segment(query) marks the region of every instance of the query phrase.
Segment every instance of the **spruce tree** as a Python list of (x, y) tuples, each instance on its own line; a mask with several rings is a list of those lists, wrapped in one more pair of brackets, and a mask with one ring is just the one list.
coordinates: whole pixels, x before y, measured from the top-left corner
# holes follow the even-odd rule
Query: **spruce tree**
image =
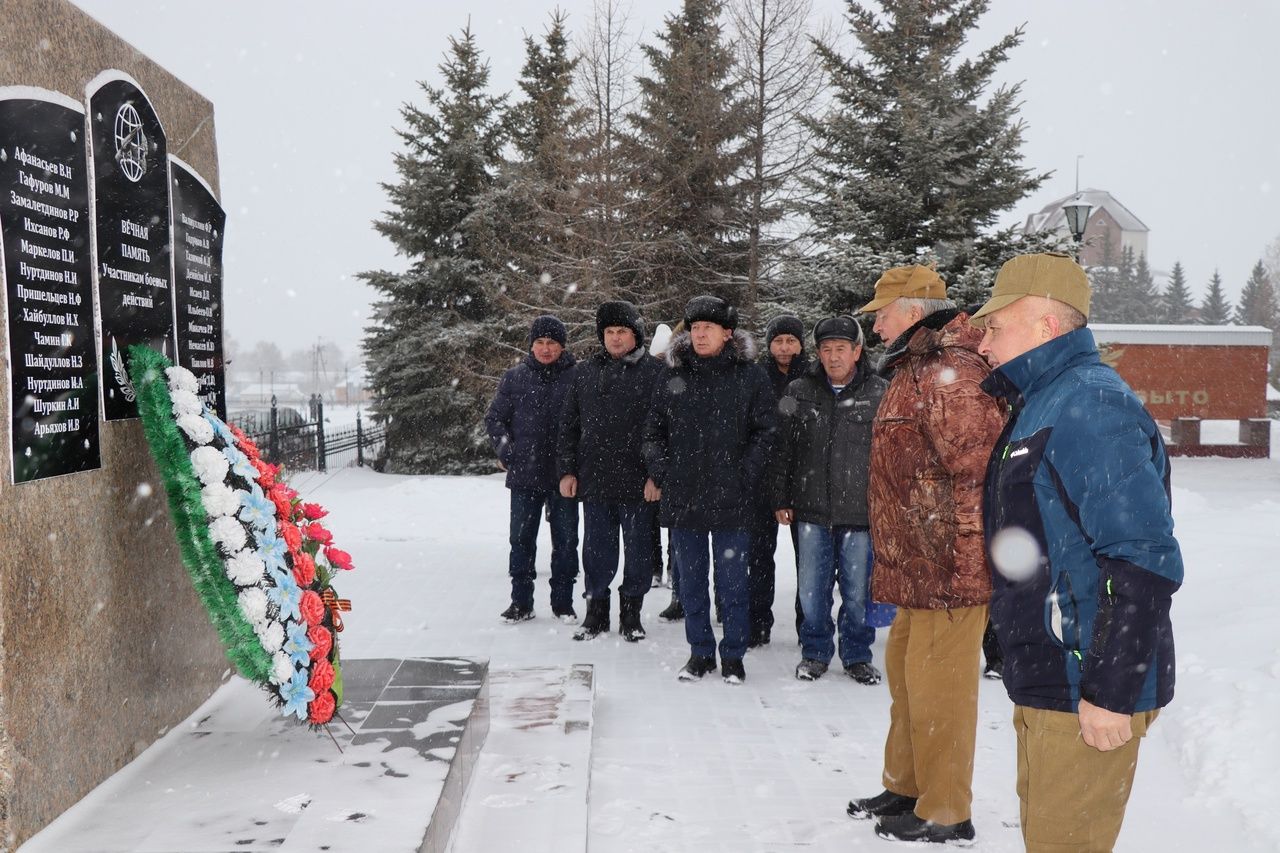
[(387, 421), (393, 471), (444, 473), (487, 470), (491, 459), (481, 417), (495, 387), (495, 377), (483, 368), (490, 356), (497, 330), (491, 270), (476, 249), (470, 220), (478, 201), (491, 185), (505, 135), (500, 119), (504, 99), (487, 94), (489, 72), (469, 27), (452, 39), (441, 69), (446, 83), (441, 90), (422, 83), (427, 107), (404, 104), (401, 113), (405, 126), (397, 131), (405, 148), (394, 157), (399, 181), (383, 185), (392, 206), (375, 226), (410, 263), (406, 272), (370, 271), (359, 275), (380, 293), (364, 342), (376, 416)]
[(1225, 325), (1231, 322), (1233, 311), (1231, 304), (1225, 297), (1219, 272), (1216, 269), (1209, 283), (1209, 291), (1202, 303), (1200, 311), (1199, 323), (1206, 325)]
[(1194, 307), (1183, 268), (1180, 262), (1175, 262), (1170, 277), (1169, 282), (1161, 298), (1162, 322), (1170, 324), (1187, 324), (1193, 322)]
[[(1126, 322), (1144, 324), (1161, 323), (1162, 313), (1158, 290), (1155, 284), (1145, 253), (1138, 253), (1133, 264), (1130, 287), (1126, 294)], [(1130, 257), (1134, 254), (1131, 248)]]
[(544, 312), (555, 313), (576, 331), (592, 321), (593, 295), (581, 286), (583, 245), (579, 233), (585, 211), (579, 187), (584, 149), (582, 136), (585, 114), (572, 97), (572, 83), (577, 60), (571, 57), (565, 16), (557, 11), (541, 41), (525, 38), (526, 56), (518, 84), (523, 97), (504, 117), (512, 145), (495, 181), (479, 202), (473, 218), (480, 251), (497, 274), (498, 305), (508, 321), (503, 336), (506, 362), (525, 353), (525, 336), (531, 316)]
[(1239, 304), (1236, 311), (1236, 322), (1241, 325), (1260, 326), (1275, 330), (1280, 319), (1280, 309), (1273, 284), (1262, 261), (1260, 259), (1255, 265), (1242, 291)]
[(743, 217), (747, 192), (740, 177), (747, 162), (746, 133), (748, 113), (734, 70), (734, 57), (722, 34), (720, 0), (685, 0), (679, 12), (668, 17), (656, 43), (642, 46), (651, 74), (639, 77), (640, 106), (627, 117), (631, 128), (624, 147), (632, 172), (632, 204), (626, 213), (632, 246), (629, 253), (631, 285), (648, 317), (678, 317), (687, 298), (708, 291), (740, 305), (747, 273), (747, 252)]
[(1126, 270), (1124, 266), (1125, 250), (1114, 245), (1107, 233), (1103, 240), (1101, 262), (1086, 269), (1092, 288), (1090, 319), (1097, 323), (1121, 323), (1124, 310), (1124, 291), (1132, 274), (1132, 266)]
[(807, 210), (822, 239), (857, 240), (873, 254), (894, 254), (912, 259), (931, 252), (941, 260), (940, 272), (959, 275), (991, 262), (974, 254), (974, 242), (1005, 211), (1048, 178), (1021, 166), (1022, 123), (1018, 117), (1019, 85), (991, 87), (997, 71), (1024, 36), (1020, 27), (969, 59), (959, 57), (988, 4), (987, 0), (880, 0), (880, 10), (848, 0), (846, 18), (860, 49), (855, 58), (846, 57), (829, 43), (818, 46), (833, 88), (834, 109), (814, 124), (820, 164), (812, 185), (817, 196)]

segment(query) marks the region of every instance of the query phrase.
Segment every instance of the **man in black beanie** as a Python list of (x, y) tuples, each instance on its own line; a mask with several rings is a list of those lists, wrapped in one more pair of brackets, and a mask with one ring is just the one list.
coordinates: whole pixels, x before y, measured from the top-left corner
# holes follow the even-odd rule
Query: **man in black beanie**
[(747, 559), (750, 545), (749, 522), (763, 478), (775, 424), (775, 405), (766, 375), (754, 361), (754, 343), (749, 335), (736, 331), (736, 309), (715, 296), (699, 296), (687, 303), (684, 320), (689, 331), (674, 340), (666, 356), (670, 367), (658, 386), (645, 428), (644, 454), (650, 476), (660, 489), (662, 522), (671, 526), (691, 657), (679, 674), (681, 680), (697, 680), (716, 669), (716, 643), (710, 616), (708, 539), (714, 556), (715, 585), (723, 607), (724, 636), (719, 646), (723, 679), (732, 684), (745, 680), (743, 662), (748, 640)]
[[(776, 568), (774, 558), (777, 545), (778, 525), (767, 495), (762, 494), (753, 518), (749, 563), (750, 624), (749, 647), (760, 647), (769, 644), (774, 620), (772, 610), (775, 594)], [(810, 363), (804, 348), (805, 327), (799, 316), (783, 314), (773, 318), (766, 326), (765, 339), (766, 350), (761, 361), (777, 399), (781, 399), (789, 382), (803, 374)], [(798, 591), (795, 603), (797, 636), (803, 619)], [(794, 554), (798, 555), (797, 527), (790, 528)]]
[(551, 576), (551, 604), (554, 615), (565, 621), (577, 621), (573, 605), (573, 589), (578, 572), (578, 501), (560, 496), (556, 471), (556, 441), (560, 413), (576, 359), (565, 348), (568, 336), (563, 322), (551, 315), (541, 315), (533, 321), (528, 339), (530, 350), (518, 365), (506, 371), (485, 417), (486, 428), (501, 465), (507, 473), (506, 485), (511, 491), (509, 572), (512, 584), (511, 604), (500, 616), (507, 623), (533, 619), (536, 543), (541, 514), (546, 506), (552, 537)]
[(584, 521), (583, 563), (587, 602), (586, 617), (573, 639), (585, 641), (610, 630), (610, 585), (618, 570), (620, 529), (624, 558), (623, 582), (619, 588), (619, 629), (625, 640), (634, 642), (646, 637), (639, 614), (653, 569), (652, 533), (657, 511), (656, 502), (645, 497), (656, 493), (656, 485), (648, 478), (641, 448), (645, 418), (663, 366), (645, 351), (645, 327), (635, 306), (623, 300), (602, 303), (596, 313), (596, 327), (603, 349), (579, 365), (570, 384), (562, 413), (558, 444), (559, 494), (583, 501)]

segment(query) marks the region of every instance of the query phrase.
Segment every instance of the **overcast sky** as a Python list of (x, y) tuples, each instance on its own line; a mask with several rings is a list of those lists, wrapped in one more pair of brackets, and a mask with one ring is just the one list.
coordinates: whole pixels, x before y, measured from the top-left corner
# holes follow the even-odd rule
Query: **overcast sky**
[[(302, 2), (76, 0), (78, 5), (214, 102), (224, 207), (228, 215), (225, 262), (227, 333), (242, 346), (272, 338), (287, 352), (322, 340), (337, 343), (354, 363), (373, 294), (353, 277), (360, 270), (406, 266), (370, 225), (386, 206), (379, 182), (392, 180), (399, 106), (407, 100), (422, 103), (416, 80), (439, 84), (438, 67), (450, 37), (470, 21), (491, 66), (494, 89), (511, 89), (522, 65), (524, 33), (541, 34), (556, 0), (529, 0)], [(1150, 228), (1149, 261), (1160, 271), (1181, 259), (1197, 298), (1217, 267), (1233, 300), (1268, 243), (1280, 235), (1280, 103), (1274, 88), (1280, 77), (1280, 3), (1269, 0), (1076, 0), (1070, 3), (996, 0), (971, 45), (982, 48), (1023, 22), (1026, 38), (1000, 72), (1002, 82), (1023, 82), (1026, 165), (1057, 172), (1040, 191), (1008, 214), (1009, 223), (1072, 191), (1078, 153), (1081, 186), (1108, 189)], [(636, 1), (631, 10), (632, 32), (648, 41), (676, 0)], [(590, 16), (591, 0), (557, 0), (572, 28), (584, 28)], [(839, 22), (845, 5), (837, 0), (815, 0), (818, 15)]]

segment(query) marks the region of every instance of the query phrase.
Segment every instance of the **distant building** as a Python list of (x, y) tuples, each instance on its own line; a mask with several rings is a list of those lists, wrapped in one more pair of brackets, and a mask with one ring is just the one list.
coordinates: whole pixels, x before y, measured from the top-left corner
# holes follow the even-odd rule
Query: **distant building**
[(1106, 246), (1110, 245), (1117, 255), (1126, 248), (1131, 248), (1135, 256), (1147, 254), (1147, 241), (1149, 228), (1106, 190), (1086, 189), (1058, 199), (1046, 205), (1038, 212), (1028, 216), (1022, 230), (1026, 234), (1053, 232), (1065, 236), (1070, 236), (1062, 206), (1078, 196), (1092, 207), (1083, 238), (1088, 245), (1083, 246), (1080, 255), (1081, 264), (1086, 267), (1102, 264)]

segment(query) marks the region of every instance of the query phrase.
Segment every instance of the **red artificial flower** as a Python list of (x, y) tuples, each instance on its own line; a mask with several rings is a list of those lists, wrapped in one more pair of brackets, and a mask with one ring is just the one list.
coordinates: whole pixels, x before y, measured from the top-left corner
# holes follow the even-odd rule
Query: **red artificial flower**
[(309, 722), (314, 725), (324, 724), (331, 720), (336, 709), (336, 702), (333, 692), (327, 691), (317, 696), (308, 706), (309, 716)]
[(292, 516), (292, 505), (282, 485), (277, 483), (269, 488), (267, 492), (267, 496), (275, 506), (279, 517), (287, 521)]
[(325, 557), (329, 564), (343, 570), (351, 570), (355, 567), (353, 567), (351, 555), (346, 551), (333, 547), (324, 547), (324, 553)]
[(314, 521), (325, 517), (329, 514), (327, 510), (317, 503), (304, 503), (301, 508), (304, 516), (307, 520)]
[(286, 520), (280, 522), (280, 526), (281, 535), (285, 542), (288, 549), (292, 552), (298, 552), (301, 547), (302, 534), (298, 527), (292, 523)]
[(318, 696), (328, 691), (335, 679), (335, 672), (333, 667), (327, 659), (321, 658), (314, 662), (311, 671), (311, 676), (307, 686)]
[(319, 594), (311, 590), (305, 590), (302, 595), (299, 606), (302, 617), (308, 625), (319, 625), (322, 621), (325, 614), (326, 608)]
[(312, 660), (327, 659), (332, 647), (332, 633), (322, 625), (315, 625), (307, 629), (307, 638), (313, 645), (310, 654)]
[(269, 463), (265, 462), (260, 459), (250, 459), (251, 463), (259, 473), (258, 481), (263, 488), (269, 489), (275, 484), (275, 480), (278, 469)]
[(306, 589), (314, 582), (316, 571), (314, 560), (310, 555), (304, 552), (299, 552), (293, 555), (293, 572), (296, 581), (301, 588)]
[(313, 522), (304, 528), (304, 532), (307, 537), (323, 545), (329, 545), (333, 540), (332, 533), (326, 528), (317, 522)]

